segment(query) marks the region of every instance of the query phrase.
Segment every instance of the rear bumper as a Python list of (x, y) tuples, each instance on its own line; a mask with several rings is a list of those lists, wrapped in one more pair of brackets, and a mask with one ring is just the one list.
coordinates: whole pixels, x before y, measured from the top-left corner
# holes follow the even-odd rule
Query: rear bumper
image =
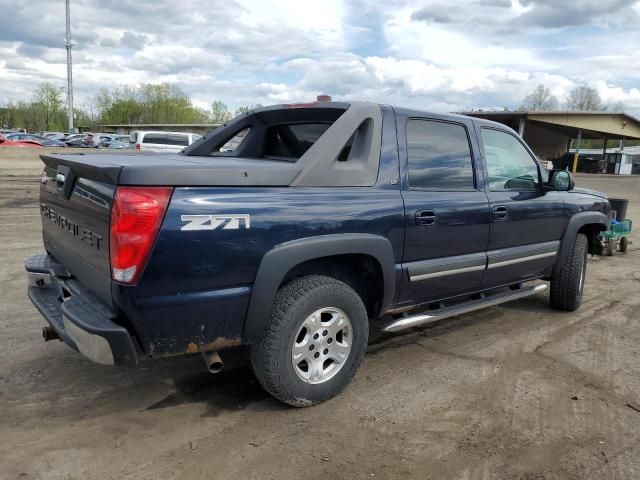
[(54, 257), (45, 253), (31, 257), (27, 261), (25, 265), (29, 281), (28, 294), (31, 301), (58, 335), (62, 341), (88, 358), (100, 364), (135, 366), (140, 360), (134, 339), (123, 326), (117, 324), (112, 320), (115, 316), (104, 303), (99, 300), (89, 291), (80, 285)]

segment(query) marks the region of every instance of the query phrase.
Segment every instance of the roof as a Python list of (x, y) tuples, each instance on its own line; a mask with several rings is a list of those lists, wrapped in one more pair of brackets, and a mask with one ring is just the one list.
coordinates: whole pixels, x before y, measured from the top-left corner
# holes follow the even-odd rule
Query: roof
[(592, 111), (529, 111), (507, 112), (493, 112), (474, 111), (465, 113), (465, 115), (497, 121), (511, 126), (517, 129), (517, 123), (522, 119), (544, 125), (548, 128), (573, 138), (577, 137), (578, 130), (582, 130), (584, 138), (607, 139), (640, 139), (640, 120), (629, 114), (622, 112)]

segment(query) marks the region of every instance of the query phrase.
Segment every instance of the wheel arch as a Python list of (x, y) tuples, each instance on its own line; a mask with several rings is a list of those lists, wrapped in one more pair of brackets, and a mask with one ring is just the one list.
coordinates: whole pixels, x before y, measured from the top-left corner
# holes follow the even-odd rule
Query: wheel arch
[[(270, 314), (277, 291), (282, 284), (297, 267), (305, 265), (313, 265), (314, 261), (321, 260), (325, 263), (335, 257), (348, 257), (359, 256), (370, 257), (376, 261), (381, 274), (382, 286), (382, 300), (373, 316), (385, 311), (391, 306), (395, 295), (395, 261), (390, 241), (383, 236), (371, 234), (333, 234), (299, 239), (278, 245), (264, 255), (257, 272), (253, 286), (246, 317), (243, 336), (245, 341), (249, 343), (257, 341), (262, 337), (267, 320)], [(308, 273), (314, 273), (311, 269)]]
[(568, 255), (572, 244), (577, 234), (581, 233), (586, 235), (589, 243), (589, 254), (596, 254), (597, 240), (598, 233), (608, 229), (610, 224), (610, 219), (604, 214), (600, 212), (581, 212), (571, 217), (564, 232), (562, 239), (559, 253), (554, 271), (558, 271), (560, 267)]

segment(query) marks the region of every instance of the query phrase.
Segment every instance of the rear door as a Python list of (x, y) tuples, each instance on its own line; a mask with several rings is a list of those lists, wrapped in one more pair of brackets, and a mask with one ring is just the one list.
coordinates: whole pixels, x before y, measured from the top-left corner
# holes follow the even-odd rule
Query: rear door
[(486, 288), (514, 283), (541, 276), (548, 272), (555, 263), (560, 241), (566, 224), (563, 199), (565, 192), (544, 191), (541, 184), (547, 180), (547, 173), (538, 163), (532, 153), (515, 133), (504, 130), (481, 126), (480, 135), (485, 161), (487, 194), (491, 213), (491, 224), (488, 248), (488, 268), (482, 285)]
[(399, 304), (424, 303), (477, 290), (480, 286), (486, 266), (486, 249), (489, 232), (489, 214), (487, 197), (483, 190), (481, 164), (472, 122), (463, 118), (452, 122), (446, 118), (410, 118), (398, 118), (398, 138), (407, 140), (399, 142), (399, 149), (404, 168), (402, 191), (405, 207), (405, 242), (402, 283)]

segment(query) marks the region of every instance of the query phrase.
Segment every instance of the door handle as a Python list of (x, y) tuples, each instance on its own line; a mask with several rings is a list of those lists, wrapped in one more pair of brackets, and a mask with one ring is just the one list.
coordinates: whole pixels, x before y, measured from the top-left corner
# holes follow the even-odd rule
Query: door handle
[(492, 208), (493, 216), (494, 220), (499, 221), (506, 221), (508, 217), (508, 208), (505, 206), (497, 206)]
[(437, 217), (434, 211), (428, 210), (422, 210), (416, 212), (415, 217), (415, 221), (417, 225), (431, 226), (435, 225), (437, 221)]

